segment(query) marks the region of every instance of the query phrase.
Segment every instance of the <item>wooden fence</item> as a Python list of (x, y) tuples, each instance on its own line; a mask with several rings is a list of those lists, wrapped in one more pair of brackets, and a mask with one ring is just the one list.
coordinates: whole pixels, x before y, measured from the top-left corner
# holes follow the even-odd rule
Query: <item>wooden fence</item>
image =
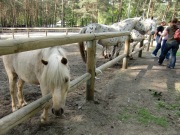
[[(95, 74), (97, 75), (102, 71), (113, 65), (119, 61), (123, 59), (123, 66), (122, 68), (126, 69), (128, 65), (128, 56), (136, 53), (139, 52), (139, 57), (141, 57), (143, 48), (145, 47), (145, 44), (143, 44), (143, 39), (139, 39), (135, 41), (140, 41), (140, 48), (133, 52), (129, 53), (130, 39), (130, 32), (126, 31), (128, 32), (120, 32), (116, 33), (114, 32), (106, 33), (84, 34), (79, 34), (71, 36), (67, 35), (68, 36), (45, 37), (37, 38), (30, 38), (19, 40), (6, 40), (0, 41), (0, 56), (15, 53), (21, 52), (38, 49), (49, 47), (51, 47), (59, 45), (59, 46), (69, 44), (80, 42), (85, 41), (87, 41), (88, 46), (87, 51), (87, 73), (86, 73), (81, 76), (70, 82), (70, 91), (76, 88), (83, 83), (86, 82), (86, 99), (89, 100), (93, 100), (94, 98), (94, 92)], [(125, 43), (124, 52), (123, 54), (108, 62), (95, 69), (96, 40), (115, 37), (119, 37), (120, 36), (128, 36), (128, 37)], [(31, 117), (42, 109), (51, 99), (51, 95), (49, 94), (33, 102), (11, 114), (0, 119), (0, 129), (1, 133), (4, 133), (15, 126)]]
[(56, 31), (56, 33), (59, 32), (65, 32), (65, 35), (68, 35), (69, 32), (78, 33), (80, 29), (79, 27), (67, 28), (44, 28), (40, 27), (32, 28), (13, 28), (3, 27), (0, 29), (0, 33), (12, 33), (12, 37), (14, 40), (16, 33), (20, 32), (23, 33), (27, 33), (27, 37), (30, 37), (30, 34), (33, 32), (43, 32), (44, 34), (44, 36), (48, 36), (48, 33), (51, 32), (55, 33)]

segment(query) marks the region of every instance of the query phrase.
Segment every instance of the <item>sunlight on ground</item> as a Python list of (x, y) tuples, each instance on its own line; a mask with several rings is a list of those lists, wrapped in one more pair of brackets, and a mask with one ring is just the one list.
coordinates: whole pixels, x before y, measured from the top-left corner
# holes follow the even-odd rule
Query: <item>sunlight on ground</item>
[(76, 122), (82, 122), (83, 120), (83, 115), (78, 115), (72, 118), (72, 120)]
[(176, 89), (179, 93), (180, 91), (180, 82), (176, 82), (175, 85), (175, 91)]
[(128, 67), (128, 69), (136, 70), (139, 69), (137, 70), (147, 69), (148, 65), (138, 65), (140, 66), (136, 66)]

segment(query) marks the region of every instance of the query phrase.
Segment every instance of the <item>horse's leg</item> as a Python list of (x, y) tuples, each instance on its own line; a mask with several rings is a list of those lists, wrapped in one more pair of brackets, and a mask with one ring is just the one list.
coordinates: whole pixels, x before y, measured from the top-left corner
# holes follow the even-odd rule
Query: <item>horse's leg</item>
[(42, 112), (40, 119), (42, 123), (46, 122), (48, 119), (48, 111), (50, 107), (50, 105), (51, 104), (47, 103), (48, 105), (45, 106), (43, 110), (43, 114)]
[(118, 43), (117, 47), (116, 45), (117, 49), (115, 50), (113, 51), (115, 51), (114, 58), (118, 57), (120, 52), (121, 51), (123, 46), (122, 43)]
[[(137, 42), (136, 42), (132, 44), (132, 48), (131, 52), (133, 52), (134, 51), (137, 44)], [(132, 61), (133, 57), (131, 54), (129, 57)]]
[[(43, 110), (43, 112), (40, 117), (41, 122), (43, 123), (47, 121), (48, 119), (48, 110), (50, 107), (50, 103), (47, 103)], [(40, 86), (41, 88), (42, 96), (44, 96), (48, 94), (48, 89), (42, 86), (42, 83)]]
[(117, 45), (109, 47), (111, 48), (111, 55), (109, 59), (111, 60), (115, 58), (115, 52)]
[(17, 75), (11, 72), (6, 72), (8, 73), (9, 83), (9, 87), (12, 103), (12, 110), (13, 112), (17, 110), (18, 110), (18, 108), (16, 102), (16, 98), (15, 100), (17, 89), (16, 85), (17, 79)]
[(18, 107), (20, 108), (28, 104), (26, 102), (24, 99), (23, 93), (23, 89), (24, 81), (22, 79), (18, 79), (17, 85), (18, 91), (17, 95), (18, 99), (18, 104), (19, 102)]
[(108, 53), (107, 49), (108, 50), (107, 46), (106, 45), (104, 48), (105, 48), (104, 51), (104, 58), (107, 59), (109, 58)]
[(103, 45), (102, 52), (102, 56), (105, 56), (104, 51), (105, 50)]

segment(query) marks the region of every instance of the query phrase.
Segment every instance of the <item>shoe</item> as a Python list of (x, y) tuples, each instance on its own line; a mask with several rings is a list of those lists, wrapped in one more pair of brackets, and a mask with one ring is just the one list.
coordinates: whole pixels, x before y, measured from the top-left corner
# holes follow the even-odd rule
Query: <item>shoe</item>
[(156, 55), (152, 53), (151, 55), (152, 57), (156, 57)]
[(158, 63), (158, 65), (162, 66), (162, 63)]
[(168, 66), (167, 67), (167, 68), (174, 69), (174, 67)]

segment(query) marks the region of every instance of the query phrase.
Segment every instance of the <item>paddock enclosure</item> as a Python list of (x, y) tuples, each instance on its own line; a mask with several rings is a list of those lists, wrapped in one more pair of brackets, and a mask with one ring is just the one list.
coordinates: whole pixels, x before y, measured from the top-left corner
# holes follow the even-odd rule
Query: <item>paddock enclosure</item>
[[(77, 75), (73, 75), (76, 71), (72, 72), (72, 74), (73, 78), (71, 78), (70, 89), (70, 91), (74, 90), (78, 88), (84, 83), (86, 82), (86, 97), (85, 97), (87, 101), (92, 101), (94, 100), (94, 96), (95, 75), (98, 77), (97, 75), (104, 71), (106, 69), (112, 66), (118, 63), (116, 62), (122, 61), (122, 68), (125, 69), (128, 67), (128, 56), (139, 52), (138, 57), (141, 57), (142, 53), (142, 50), (147, 46), (149, 46), (149, 43), (143, 44), (143, 39), (137, 39), (133, 41), (140, 41), (140, 48), (136, 49), (133, 53), (129, 53), (130, 37), (130, 32), (119, 32), (117, 33), (105, 33), (78, 35), (55, 36), (51, 37), (31, 38), (24, 39), (20, 40), (15, 39), (11, 40), (4, 40), (0, 41), (0, 55), (4, 55), (9, 54), (26, 51), (38, 49), (48, 47), (56, 46), (58, 45), (63, 47), (68, 50), (68, 49), (72, 51), (72, 50), (75, 46), (77, 42), (84, 41), (88, 41), (88, 49), (87, 62), (86, 66), (82, 61), (80, 65), (72, 65), (69, 67), (76, 66), (82, 67), (87, 70), (86, 71), (82, 71), (82, 74)], [(11, 114), (9, 114), (10, 110), (8, 112), (9, 115), (5, 116), (1, 113), (0, 125), (0, 129), (1, 133), (4, 133), (15, 126), (31, 117), (40, 111), (47, 102), (51, 99), (51, 95), (50, 94), (33, 102), (15, 112)], [(103, 62), (99, 62), (98, 57), (97, 58), (97, 63), (95, 63), (96, 45), (95, 39), (96, 40), (104, 38), (108, 38), (120, 36), (125, 36), (125, 35), (129, 37), (126, 41), (125, 44), (124, 51), (121, 55), (114, 59), (110, 61), (108, 61), (104, 59)], [(79, 53), (76, 49), (76, 51), (68, 55), (75, 57), (77, 56), (75, 55)], [(35, 96), (39, 97), (41, 93), (39, 93)], [(3, 98), (7, 98), (10, 100), (9, 96)], [(38, 89), (38, 87), (32, 86), (36, 88), (33, 89)], [(5, 75), (5, 71), (1, 72)], [(2, 67), (2, 63), (1, 61), (1, 65)], [(26, 96), (30, 98), (28, 95)], [(80, 67), (78, 70), (81, 69)], [(7, 92), (9, 92), (8, 89)]]

